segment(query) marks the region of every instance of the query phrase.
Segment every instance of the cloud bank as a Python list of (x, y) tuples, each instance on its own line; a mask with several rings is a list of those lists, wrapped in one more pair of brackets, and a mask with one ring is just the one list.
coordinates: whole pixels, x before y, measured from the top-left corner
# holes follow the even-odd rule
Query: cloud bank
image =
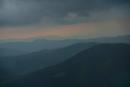
[(130, 1), (128, 0), (0, 0), (0, 26), (2, 27), (13, 26), (11, 27), (20, 26), (28, 26), (37, 25), (50, 26), (59, 25), (72, 24), (84, 22), (95, 21), (105, 20), (107, 19), (128, 17), (129, 12), (130, 8), (129, 10)]

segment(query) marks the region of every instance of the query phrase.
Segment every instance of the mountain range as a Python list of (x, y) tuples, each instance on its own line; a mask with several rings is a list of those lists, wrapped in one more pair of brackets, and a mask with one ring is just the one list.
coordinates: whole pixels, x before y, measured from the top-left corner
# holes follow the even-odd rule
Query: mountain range
[(128, 44), (122, 44), (116, 43), (118, 44), (106, 43), (102, 44), (98, 44), (91, 47), (83, 50), (72, 56), (66, 60), (60, 63), (49, 67), (44, 69), (40, 69), (31, 73), (24, 75), (9, 82), (1, 86), (2, 87), (129, 87), (130, 84), (129, 81), (130, 78), (128, 76), (130, 73), (130, 45)]
[(1, 68), (5, 67), (3, 68), (7, 69), (3, 71), (5, 71), (10, 73), (11, 74), (6, 74), (2, 75), (5, 76), (7, 78), (12, 78), (14, 76), (18, 75), (25, 74), (38, 70), (42, 68), (42, 69), (50, 66), (55, 65), (66, 60), (72, 56), (76, 54), (85, 49), (87, 49), (97, 44), (95, 43), (76, 43), (78, 44), (74, 44), (66, 47), (50, 50), (42, 50), (35, 52), (30, 53), (28, 54), (17, 56), (1, 57), (0, 60), (2, 63), (1, 63), (3, 67)]
[[(104, 38), (83, 39), (73, 39), (57, 40), (53, 40), (41, 39), (25, 40), (0, 40), (0, 53), (2, 53), (2, 56), (15, 56), (22, 55), (30, 53), (35, 52), (42, 50), (55, 49), (61, 48), (71, 45), (78, 43), (92, 43), (90, 42), (95, 43), (130, 43), (130, 36), (129, 35), (127, 36), (108, 37)], [(3, 54), (3, 50), (4, 48), (4, 52)]]

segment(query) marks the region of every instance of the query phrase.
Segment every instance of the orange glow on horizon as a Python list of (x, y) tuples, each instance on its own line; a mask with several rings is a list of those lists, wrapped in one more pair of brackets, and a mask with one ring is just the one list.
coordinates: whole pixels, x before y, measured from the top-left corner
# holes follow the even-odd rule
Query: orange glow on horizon
[(20, 27), (10, 28), (12, 27), (2, 28), (0, 30), (0, 39), (25, 39), (39, 37), (51, 38), (56, 37), (66, 38), (78, 36), (83, 36), (92, 37), (110, 35), (110, 36), (113, 35), (130, 34), (130, 30), (126, 28), (129, 28), (125, 25), (126, 21), (122, 20), (111, 20), (111, 21), (95, 22), (84, 23), (78, 24), (67, 25), (52, 27), (45, 28), (41, 26), (33, 27)]

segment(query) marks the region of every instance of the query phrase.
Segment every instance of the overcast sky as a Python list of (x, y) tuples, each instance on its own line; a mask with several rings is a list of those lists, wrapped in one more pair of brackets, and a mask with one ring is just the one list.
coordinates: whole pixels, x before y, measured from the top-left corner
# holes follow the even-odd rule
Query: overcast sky
[[(15, 38), (20, 39), (24, 38), (41, 37), (53, 37), (51, 36), (60, 37), (68, 37), (66, 38), (73, 37), (83, 37), (102, 36), (106, 35), (107, 32), (109, 32), (108, 36), (115, 35), (129, 34), (129, 30), (130, 14), (129, 12), (130, 8), (130, 0), (0, 0), (0, 39), (11, 39)], [(78, 27), (79, 29), (76, 28)]]

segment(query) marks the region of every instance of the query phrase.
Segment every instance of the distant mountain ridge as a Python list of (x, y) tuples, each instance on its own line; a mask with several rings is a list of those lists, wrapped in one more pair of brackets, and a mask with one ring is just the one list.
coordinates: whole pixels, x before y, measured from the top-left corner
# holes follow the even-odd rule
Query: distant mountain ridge
[(130, 35), (126, 35), (128, 36), (120, 36), (110, 37), (98, 38), (88, 40), (91, 42), (95, 42), (99, 43), (97, 42), (102, 43), (123, 43), (130, 44)]
[(40, 40), (29, 41), (28, 43), (28, 41), (26, 42), (22, 41), (24, 42), (20, 41), (18, 41), (14, 42), (16, 41), (11, 42), (7, 42), (3, 43), (0, 44), (0, 48), (11, 49), (17, 49), (15, 50), (20, 49), (22, 51), (26, 51), (30, 53), (32, 52), (41, 50), (46, 49), (54, 49), (66, 46), (71, 45), (77, 43), (77, 41), (65, 40), (66, 41), (62, 40), (44, 40), (40, 39)]
[[(15, 52), (16, 54), (18, 49), (19, 50), (20, 50), (18, 54), (22, 53), (21, 54), (21, 55), (27, 53), (35, 52), (41, 50), (46, 49), (44, 50), (49, 49), (55, 49), (67, 46), (78, 43), (91, 43), (89, 42), (98, 43), (130, 43), (130, 35), (126, 36), (122, 36), (112, 37), (101, 38), (89, 39), (71, 39), (59, 40), (55, 40), (39, 39), (32, 40), (20, 41), (21, 40), (17, 41), (13, 40), (15, 41), (8, 40), (10, 41), (6, 40), (8, 41), (0, 41), (0, 48), (3, 48), (8, 50), (9, 49), (13, 49)], [(9, 57), (11, 54), (9, 54), (7, 53)], [(12, 53), (13, 56), (15, 54), (13, 53)]]

